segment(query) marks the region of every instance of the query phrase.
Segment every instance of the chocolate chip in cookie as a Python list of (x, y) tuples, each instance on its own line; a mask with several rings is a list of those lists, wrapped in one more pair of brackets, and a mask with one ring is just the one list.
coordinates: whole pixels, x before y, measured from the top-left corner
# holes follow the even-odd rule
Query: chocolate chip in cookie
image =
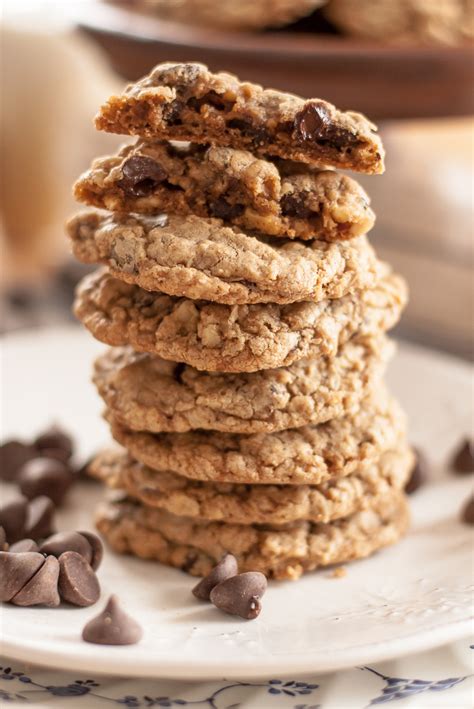
[(123, 163), (122, 168), (123, 178), (117, 183), (126, 193), (136, 197), (148, 196), (155, 188), (159, 184), (167, 178), (167, 174), (163, 167), (150, 157), (141, 155), (142, 156), (132, 156)]

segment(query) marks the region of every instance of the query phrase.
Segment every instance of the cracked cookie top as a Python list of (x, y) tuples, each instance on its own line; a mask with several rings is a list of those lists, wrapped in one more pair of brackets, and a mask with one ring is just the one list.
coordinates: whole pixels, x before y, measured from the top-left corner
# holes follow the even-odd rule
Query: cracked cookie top
[(365, 236), (342, 242), (311, 241), (307, 242), (278, 239), (242, 232), (236, 227), (225, 226), (221, 220), (200, 218), (193, 215), (186, 217), (162, 215), (155, 217), (90, 211), (76, 215), (69, 221), (68, 231), (76, 258), (86, 263), (105, 263), (116, 277), (149, 290), (159, 290), (172, 295), (231, 304), (268, 302), (287, 303), (305, 300), (319, 301), (328, 298), (339, 298), (356, 289), (370, 287), (375, 283), (377, 263), (374, 253)]
[(176, 362), (185, 362), (200, 370), (236, 372), (275, 368), (292, 363), (306, 357), (335, 356), (341, 344), (353, 337), (362, 338), (379, 334), (396, 324), (407, 299), (406, 285), (402, 278), (392, 273), (386, 264), (379, 264), (379, 277), (375, 287), (336, 299), (317, 303), (307, 301), (288, 305), (264, 304), (230, 306), (204, 301), (194, 301), (145, 290), (116, 279), (105, 270), (100, 270), (85, 277), (76, 291), (75, 314), (97, 339), (114, 346), (130, 345), (137, 351), (148, 352)]
[(404, 488), (413, 467), (414, 455), (405, 443), (396, 450), (384, 452), (378, 461), (355, 470), (350, 476), (330, 480), (317, 486), (307, 485), (252, 485), (195, 481), (170, 472), (153, 470), (134, 460), (123, 450), (118, 449), (101, 452), (89, 467), (90, 474), (111, 488), (121, 490), (131, 497), (151, 507), (163, 509), (178, 516), (240, 524), (284, 524), (301, 520), (316, 522), (327, 522), (347, 516), (372, 504), (376, 499)]
[(394, 347), (384, 336), (365, 339), (359, 343), (350, 341), (342, 346), (335, 357), (323, 357), (300, 360), (286, 367), (241, 374), (222, 374), (202, 372), (184, 364), (167, 361), (152, 355), (136, 353), (130, 348), (113, 348), (98, 358), (95, 364), (94, 381), (107, 406), (120, 424), (132, 430), (156, 432), (184, 432), (195, 429), (202, 429), (241, 433), (277, 431), (325, 421), (343, 416), (357, 410), (361, 400), (380, 379)]
[(406, 425), (405, 417), (399, 405), (381, 387), (368, 395), (357, 412), (325, 423), (270, 433), (236, 434), (201, 430), (183, 433), (154, 433), (130, 431), (119, 424), (109, 409), (106, 414), (114, 438), (129, 451), (133, 458), (156, 470), (173, 471), (190, 479), (240, 483), (318, 484), (332, 477), (342, 477), (350, 474), (359, 467), (380, 457), (383, 452), (395, 448), (404, 433)]

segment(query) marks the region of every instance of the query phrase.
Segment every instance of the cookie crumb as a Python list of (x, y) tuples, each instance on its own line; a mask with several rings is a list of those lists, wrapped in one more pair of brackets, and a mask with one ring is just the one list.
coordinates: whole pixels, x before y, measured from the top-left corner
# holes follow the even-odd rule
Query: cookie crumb
[(344, 578), (347, 574), (347, 570), (345, 567), (341, 566), (340, 567), (336, 567), (330, 574), (330, 578)]

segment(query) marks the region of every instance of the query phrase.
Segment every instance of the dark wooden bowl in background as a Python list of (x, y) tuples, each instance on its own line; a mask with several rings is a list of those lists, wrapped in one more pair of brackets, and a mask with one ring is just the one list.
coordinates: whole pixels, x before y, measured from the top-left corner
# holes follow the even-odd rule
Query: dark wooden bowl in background
[(334, 35), (284, 31), (255, 33), (231, 32), (188, 26), (101, 2), (74, 4), (74, 21), (101, 45), (108, 55), (115, 70), (126, 79), (135, 80), (160, 61), (201, 61), (214, 70), (227, 70), (246, 80), (309, 97), (321, 96), (342, 108), (350, 107), (365, 113), (375, 120), (468, 115), (474, 111), (474, 64), (472, 48), (468, 47), (387, 46)]

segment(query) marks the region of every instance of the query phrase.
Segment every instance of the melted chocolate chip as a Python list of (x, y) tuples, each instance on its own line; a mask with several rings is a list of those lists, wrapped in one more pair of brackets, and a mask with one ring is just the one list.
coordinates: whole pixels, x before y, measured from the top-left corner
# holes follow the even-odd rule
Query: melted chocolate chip
[(455, 472), (462, 476), (474, 472), (474, 441), (466, 437), (455, 452), (451, 462), (451, 466)]
[(257, 146), (268, 141), (269, 136), (264, 127), (255, 125), (244, 119), (233, 118), (227, 122), (227, 127), (239, 131), (244, 136), (251, 138), (254, 145)]
[(230, 204), (222, 197), (220, 197), (209, 205), (212, 216), (225, 220), (231, 220), (240, 216), (244, 211), (244, 206), (239, 204)]
[(185, 105), (182, 101), (177, 100), (167, 104), (165, 104), (162, 109), (162, 118), (164, 122), (168, 125), (177, 125), (182, 124), (181, 113)]
[(284, 194), (280, 201), (280, 206), (283, 215), (293, 217), (304, 219), (308, 219), (315, 214), (312, 210), (306, 207), (302, 199), (292, 194)]
[(245, 619), (254, 619), (260, 614), (261, 608), (261, 604), (260, 600), (266, 591), (267, 583), (266, 577), (261, 572), (246, 572), (231, 577), (225, 580), (214, 587), (210, 593), (210, 600), (217, 607), (225, 612), (233, 615), (237, 615)]
[(136, 644), (141, 638), (143, 634), (142, 628), (138, 623), (122, 610), (115, 595), (112, 595), (104, 609), (100, 614), (87, 623), (82, 632), (82, 638), (87, 642), (98, 644), (113, 645), (125, 645)]
[(238, 566), (236, 558), (232, 554), (228, 553), (223, 558), (211, 571), (208, 575), (201, 580), (192, 590), (194, 596), (202, 600), (209, 600), (212, 589), (220, 583), (238, 573)]
[(126, 160), (122, 166), (123, 178), (117, 183), (126, 193), (135, 197), (141, 197), (149, 195), (154, 191), (155, 187), (166, 179), (167, 174), (163, 167), (152, 158), (148, 156), (140, 155), (135, 155)]
[(356, 135), (347, 130), (334, 125), (327, 108), (322, 102), (316, 101), (308, 101), (300, 111), (296, 115), (294, 121), (294, 137), (303, 143), (308, 142), (316, 142), (339, 150), (356, 145), (359, 141)]

